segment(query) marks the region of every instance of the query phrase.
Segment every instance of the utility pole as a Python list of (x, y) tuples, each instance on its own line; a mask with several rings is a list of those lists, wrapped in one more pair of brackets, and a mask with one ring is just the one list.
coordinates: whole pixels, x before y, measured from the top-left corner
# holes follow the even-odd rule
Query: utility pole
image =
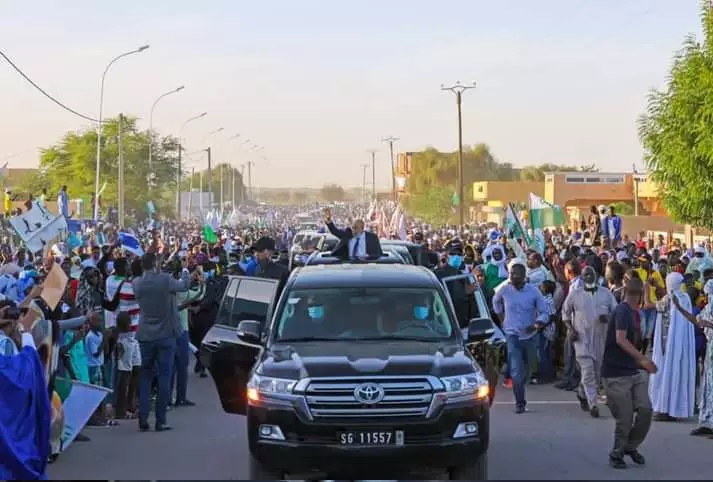
[(375, 155), (377, 151), (375, 150), (370, 150), (366, 152), (369, 152), (371, 155), (372, 177), (372, 196), (373, 200), (376, 200), (377, 194), (376, 196), (375, 174), (376, 171), (375, 166)]
[(207, 187), (209, 195), (209, 199), (210, 209), (214, 208), (213, 207), (213, 201), (212, 178), (212, 166), (211, 147), (206, 148), (208, 161), (207, 178)]
[(244, 163), (240, 165), (241, 183), (242, 187), (241, 192), (241, 204), (244, 204), (246, 199), (246, 194), (245, 190), (246, 186), (245, 181), (245, 165)]
[(231, 197), (231, 206), (234, 211), (235, 207), (235, 168), (231, 166), (231, 188), (232, 192)]
[(635, 162), (632, 166), (632, 179), (634, 186), (634, 215), (639, 217), (639, 180)]
[[(124, 160), (123, 137), (123, 115), (121, 112), (118, 117), (118, 137), (119, 159), (119, 169), (118, 178), (119, 182), (118, 211), (118, 222), (119, 226), (123, 226), (124, 218)], [(98, 193), (94, 196), (97, 197)]]
[[(193, 184), (195, 172), (195, 168), (191, 168), (191, 177), (189, 183), (189, 188), (188, 207), (188, 211), (186, 219), (189, 220), (190, 218), (192, 208), (193, 188)], [(202, 192), (201, 194), (198, 195), (202, 195)]]
[[(177, 184), (176, 191), (176, 213), (177, 219), (181, 220), (181, 182), (182, 174), (181, 176), (182, 162), (182, 146), (180, 137), (179, 136), (178, 151), (177, 172), (177, 176), (176, 180)], [(191, 193), (189, 199), (193, 196)], [(189, 212), (190, 214), (190, 207)]]
[(366, 188), (367, 182), (367, 170), (369, 166), (368, 164), (363, 164), (361, 165), (363, 173), (362, 188), (362, 201), (365, 205), (367, 202), (367, 192)]
[(219, 165), (220, 175), (220, 208), (221, 212), (223, 211), (224, 207), (224, 182), (223, 184), (224, 175), (223, 177), (224, 171), (224, 164), (220, 164), (222, 165)]
[(441, 88), (442, 91), (449, 91), (455, 94), (456, 96), (458, 123), (458, 196), (459, 224), (463, 227), (465, 218), (464, 213), (464, 190), (463, 167), (463, 154), (462, 131), (462, 110), (461, 106), (462, 102), (462, 93), (467, 90), (476, 88), (476, 85), (474, 81), (471, 85), (463, 85), (458, 82), (454, 85), (449, 87), (442, 85)]
[(391, 136), (390, 137), (382, 139), (383, 142), (387, 142), (389, 144), (390, 152), (391, 171), (392, 185), (392, 192), (393, 200), (397, 202), (396, 179), (396, 175), (395, 177), (396, 169), (394, 157), (394, 143), (400, 139), (395, 137)]
[(248, 181), (247, 196), (248, 200), (252, 199), (252, 167), (254, 163), (253, 161), (249, 161), (245, 164), (247, 165), (248, 177)]

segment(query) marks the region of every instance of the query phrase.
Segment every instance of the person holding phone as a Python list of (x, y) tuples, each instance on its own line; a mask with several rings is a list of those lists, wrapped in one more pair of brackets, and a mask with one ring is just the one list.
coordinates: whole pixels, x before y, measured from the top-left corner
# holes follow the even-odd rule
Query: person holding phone
[(601, 374), (606, 386), (607, 404), (615, 421), (614, 444), (609, 455), (609, 463), (613, 468), (622, 469), (627, 467), (624, 457), (628, 456), (636, 465), (645, 465), (645, 458), (637, 449), (645, 440), (651, 425), (653, 411), (648, 389), (649, 375), (657, 373), (657, 366), (637, 348), (642, 338), (639, 304), (644, 292), (644, 285), (640, 278), (630, 278), (626, 284), (622, 303), (617, 306), (608, 325)]

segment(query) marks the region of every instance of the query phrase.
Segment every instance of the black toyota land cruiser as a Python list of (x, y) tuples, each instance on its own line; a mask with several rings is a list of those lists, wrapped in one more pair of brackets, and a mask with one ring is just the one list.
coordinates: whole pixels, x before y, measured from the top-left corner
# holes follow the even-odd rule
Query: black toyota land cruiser
[(497, 328), (482, 315), (462, 334), (447, 290), (427, 267), (372, 264), (346, 264), (303, 267), (294, 271), (277, 301), (277, 281), (259, 278), (231, 277), (215, 324), (201, 345), (200, 358), (213, 376), (224, 411), (247, 416), (251, 479), (264, 480), (290, 478), (401, 478), (408, 473), (439, 471), (447, 478), (459, 480), (487, 479), (487, 453), (489, 442), (489, 411), (492, 388), (467, 345), (487, 343)]

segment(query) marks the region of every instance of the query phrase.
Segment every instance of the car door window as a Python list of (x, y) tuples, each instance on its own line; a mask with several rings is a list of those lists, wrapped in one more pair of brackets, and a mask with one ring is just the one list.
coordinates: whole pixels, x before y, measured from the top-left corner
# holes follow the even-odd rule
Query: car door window
[(237, 293), (240, 280), (236, 279), (232, 279), (229, 283), (219, 309), (216, 321), (216, 324), (225, 325), (234, 327), (238, 327), (232, 323), (232, 316), (233, 306)]
[(267, 319), (268, 312), (274, 296), (275, 290), (275, 283), (270, 280), (250, 279), (243, 279), (240, 283), (232, 306), (231, 315), (231, 325), (237, 327), (241, 321), (248, 320), (253, 320), (261, 322), (264, 325)]

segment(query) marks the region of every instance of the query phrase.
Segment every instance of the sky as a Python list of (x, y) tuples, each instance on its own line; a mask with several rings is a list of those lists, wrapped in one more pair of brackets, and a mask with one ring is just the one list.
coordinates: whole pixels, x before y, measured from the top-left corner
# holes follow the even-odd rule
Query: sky
[[(257, 186), (286, 187), (319, 187), (330, 182), (353, 188), (362, 185), (362, 164), (370, 163), (369, 149), (376, 149), (377, 186), (390, 186), (389, 150), (382, 138), (397, 136), (396, 152), (418, 151), (429, 145), (448, 152), (458, 148), (455, 96), (439, 89), (442, 84), (476, 82), (476, 88), (463, 94), (463, 143), (487, 143), (498, 160), (520, 166), (549, 162), (573, 165), (595, 163), (601, 170), (619, 172), (641, 164), (642, 152), (635, 123), (645, 107), (648, 90), (662, 87), (674, 54), (689, 33), (700, 35), (699, 0), (387, 0), (263, 0), (259, 2), (240, 0), (124, 0), (120, 2), (77, 0), (0, 0), (0, 48), (34, 81), (71, 108), (92, 118), (98, 118), (101, 75), (110, 59), (147, 43), (150, 49), (117, 61), (105, 77), (104, 117), (122, 113), (140, 118), (141, 126), (148, 128), (151, 106), (158, 96), (184, 84), (185, 90), (162, 99), (154, 111), (153, 128), (162, 134), (178, 136), (184, 121), (204, 111), (208, 115), (185, 126), (184, 139), (189, 153), (211, 144), (214, 162), (230, 162), (236, 166), (253, 159), (253, 183)], [(11, 167), (36, 167), (39, 149), (56, 143), (67, 131), (92, 127), (92, 123), (65, 111), (47, 100), (0, 58), (0, 162)], [(188, 167), (205, 168), (208, 161), (192, 154)], [(261, 155), (248, 151), (252, 143), (265, 147)], [(207, 134), (221, 127), (225, 130), (206, 139)]]

